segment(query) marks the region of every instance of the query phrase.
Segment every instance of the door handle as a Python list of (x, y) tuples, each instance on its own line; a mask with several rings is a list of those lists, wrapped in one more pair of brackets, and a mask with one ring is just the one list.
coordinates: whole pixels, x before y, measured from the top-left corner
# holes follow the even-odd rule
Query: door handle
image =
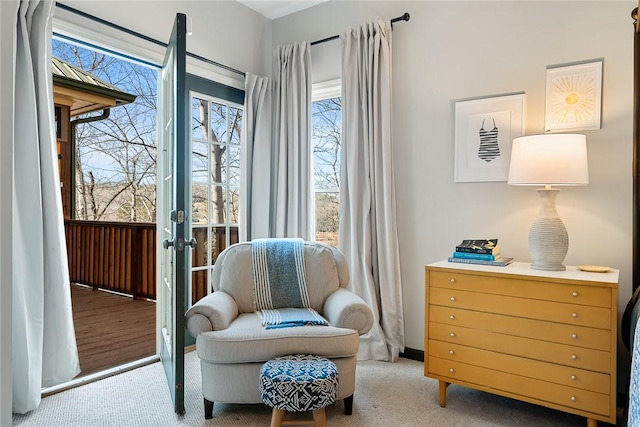
[(183, 251), (186, 246), (190, 246), (194, 250), (197, 246), (197, 241), (194, 237), (187, 241), (182, 238), (178, 238), (177, 241), (166, 239), (163, 240), (162, 244), (164, 249), (168, 249), (170, 247), (175, 246), (177, 251)]
[(192, 237), (189, 241), (185, 241), (185, 246), (190, 246), (192, 249), (196, 249), (197, 245), (197, 241), (196, 239)]

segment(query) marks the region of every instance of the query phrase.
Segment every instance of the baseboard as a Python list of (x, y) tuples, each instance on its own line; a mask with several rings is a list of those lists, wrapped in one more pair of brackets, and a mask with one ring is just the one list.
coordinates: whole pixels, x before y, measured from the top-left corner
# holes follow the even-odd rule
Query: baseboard
[(424, 351), (422, 350), (418, 350), (409, 348), (405, 348), (405, 351), (398, 356), (408, 359), (423, 362), (424, 362)]

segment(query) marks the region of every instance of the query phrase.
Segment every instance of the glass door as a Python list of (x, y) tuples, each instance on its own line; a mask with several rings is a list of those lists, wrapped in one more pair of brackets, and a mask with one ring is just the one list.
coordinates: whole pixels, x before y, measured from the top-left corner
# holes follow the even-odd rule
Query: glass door
[(189, 230), (189, 189), (191, 185), (189, 146), (189, 98), (186, 89), (186, 14), (177, 14), (159, 80), (158, 95), (158, 140), (157, 219), (158, 241), (163, 243), (158, 248), (158, 264), (159, 272), (157, 316), (160, 358), (164, 366), (176, 414), (184, 412), (184, 316), (186, 304), (185, 288), (188, 283), (190, 248), (195, 246), (195, 242), (192, 238), (186, 239), (185, 231)]

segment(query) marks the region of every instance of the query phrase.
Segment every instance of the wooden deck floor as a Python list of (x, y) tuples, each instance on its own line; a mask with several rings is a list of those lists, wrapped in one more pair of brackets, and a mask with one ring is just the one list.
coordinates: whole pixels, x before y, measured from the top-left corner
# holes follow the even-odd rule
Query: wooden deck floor
[(156, 303), (144, 300), (135, 300), (131, 298), (97, 290), (88, 287), (72, 284), (71, 289), (73, 313), (81, 372), (79, 377), (117, 366), (156, 354), (155, 318), (156, 314)]

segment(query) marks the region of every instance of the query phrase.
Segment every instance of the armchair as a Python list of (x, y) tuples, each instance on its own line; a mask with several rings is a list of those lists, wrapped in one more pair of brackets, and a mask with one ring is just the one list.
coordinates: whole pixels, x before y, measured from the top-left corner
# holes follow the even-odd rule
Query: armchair
[(230, 246), (218, 256), (212, 272), (213, 292), (193, 305), (185, 314), (187, 330), (196, 338), (196, 350), (201, 363), (205, 418), (212, 419), (214, 402), (235, 403), (262, 403), (258, 383), (261, 365), (276, 357), (295, 354), (307, 354), (325, 357), (336, 363), (338, 371), (338, 400), (344, 399), (345, 413), (350, 416), (352, 409), (359, 336), (368, 332), (374, 322), (371, 310), (361, 298), (346, 289), (349, 279), (349, 270), (343, 254), (332, 246), (317, 242), (305, 242), (303, 250), (306, 284), (311, 307), (328, 321), (328, 326), (309, 325), (285, 328), (265, 329), (257, 312), (254, 291), (251, 241)]

